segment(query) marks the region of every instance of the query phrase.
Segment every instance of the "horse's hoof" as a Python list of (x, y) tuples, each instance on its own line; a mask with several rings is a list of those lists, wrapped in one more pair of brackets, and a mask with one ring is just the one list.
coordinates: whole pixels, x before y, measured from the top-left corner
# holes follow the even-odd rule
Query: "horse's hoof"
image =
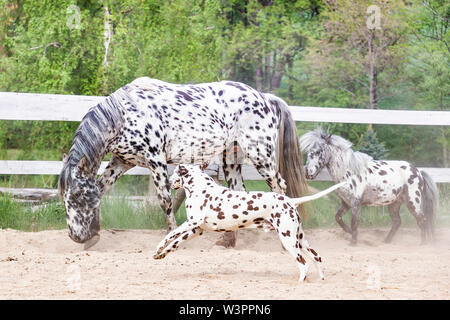
[(229, 239), (221, 239), (217, 241), (216, 242), (215, 244), (219, 246), (222, 246), (226, 248), (234, 247), (235, 246), (235, 242), (233, 243), (234, 242), (227, 240)]
[(98, 235), (93, 236), (92, 238), (85, 242), (84, 246), (84, 250), (86, 250), (90, 248), (96, 244), (100, 239), (100, 236)]
[(226, 248), (235, 247), (236, 245), (236, 241), (233, 239), (229, 239), (223, 238), (219, 240), (214, 244), (225, 247)]
[(354, 240), (350, 241), (349, 245), (353, 247), (356, 247), (357, 245), (357, 241), (352, 241)]
[(216, 245), (222, 246), (226, 248), (235, 247), (237, 238), (235, 233), (237, 233), (234, 231), (232, 232), (228, 232), (224, 233), (221, 239), (216, 242)]

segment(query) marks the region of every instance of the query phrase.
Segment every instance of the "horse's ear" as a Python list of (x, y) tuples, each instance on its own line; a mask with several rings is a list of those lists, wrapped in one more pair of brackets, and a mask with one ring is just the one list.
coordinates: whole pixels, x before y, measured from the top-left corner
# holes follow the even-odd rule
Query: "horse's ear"
[(68, 160), (68, 155), (65, 153), (63, 153), (62, 159), (63, 163), (66, 163)]
[(329, 135), (325, 137), (325, 141), (328, 145), (329, 144), (332, 136), (332, 134), (329, 134)]
[(206, 170), (209, 164), (208, 162), (205, 162), (201, 164), (200, 167), (201, 170), (204, 171)]
[(179, 165), (178, 170), (178, 174), (181, 176), (183, 176), (187, 174), (188, 172), (187, 168), (185, 166), (181, 165)]
[(78, 163), (77, 166), (77, 170), (79, 174), (82, 174), (86, 172), (87, 166), (87, 160), (85, 155), (84, 154)]

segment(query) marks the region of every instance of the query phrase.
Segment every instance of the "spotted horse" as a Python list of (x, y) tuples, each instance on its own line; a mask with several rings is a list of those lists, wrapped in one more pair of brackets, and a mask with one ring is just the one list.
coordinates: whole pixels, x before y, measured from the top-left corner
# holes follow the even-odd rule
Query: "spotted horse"
[[(222, 154), (225, 179), (231, 189), (244, 190), (244, 185), (241, 173), (242, 164), (234, 162), (233, 152), (225, 152), (237, 146), (251, 162), (273, 191), (299, 197), (307, 191), (306, 180), (301, 162), (301, 155), (294, 121), (285, 102), (274, 95), (258, 92), (249, 86), (238, 82), (226, 81), (197, 84), (173, 84), (143, 76), (120, 88), (88, 111), (75, 133), (69, 153), (65, 159), (59, 178), (59, 190), (66, 207), (66, 218), (70, 239), (85, 244), (85, 249), (99, 241), (101, 198), (114, 182), (128, 170), (136, 166), (150, 168), (159, 201), (164, 212), (169, 231), (176, 227), (172, 205), (168, 173), (168, 164), (190, 163), (204, 163)], [(102, 159), (107, 153), (111, 153), (111, 159), (101, 177), (96, 177)]]
[(316, 265), (320, 278), (324, 279), (320, 264), (322, 260), (319, 254), (309, 246), (303, 231), (300, 216), (296, 208), (299, 204), (319, 198), (335, 190), (345, 183), (337, 184), (314, 195), (297, 198), (292, 198), (272, 192), (258, 192), (234, 191), (216, 183), (210, 176), (203, 172), (199, 166), (182, 164), (177, 166), (170, 180), (172, 188), (177, 189), (182, 187), (186, 194), (186, 210), (187, 220), (176, 229), (171, 231), (159, 244), (153, 257), (157, 259), (162, 259), (170, 252), (175, 250), (186, 241), (202, 234), (204, 230), (220, 232), (249, 228), (263, 228), (268, 229), (268, 224), (274, 227), (284, 247), (296, 260), (300, 271), (299, 282), (304, 280), (308, 269), (308, 265), (303, 255), (308, 256)]
[[(392, 227), (385, 239), (386, 243), (390, 243), (401, 224), (400, 207), (404, 203), (415, 218), (421, 231), (421, 244), (433, 239), (434, 233), (434, 221), (438, 200), (438, 190), (436, 184), (426, 172), (420, 171), (414, 166), (406, 161), (376, 160), (366, 154), (352, 150), (352, 143), (342, 137), (330, 134), (319, 127), (303, 135), (300, 140), (302, 150), (307, 153), (306, 170), (307, 179), (314, 179), (325, 166), (335, 183), (346, 182), (345, 186), (335, 192), (341, 199), (341, 205), (336, 214), (336, 220), (343, 230), (352, 235), (351, 244), (355, 245), (357, 241), (357, 229), (361, 206), (387, 206), (392, 220)], [(341, 219), (350, 208), (352, 213), (351, 228)]]

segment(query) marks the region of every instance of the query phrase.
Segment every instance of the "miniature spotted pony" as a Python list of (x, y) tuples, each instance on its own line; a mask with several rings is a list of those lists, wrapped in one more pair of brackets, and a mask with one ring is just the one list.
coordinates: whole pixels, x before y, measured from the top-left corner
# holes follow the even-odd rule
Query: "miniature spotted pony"
[(318, 253), (310, 247), (304, 235), (300, 218), (296, 208), (299, 204), (319, 198), (339, 188), (343, 183), (335, 185), (314, 195), (297, 198), (292, 198), (272, 192), (256, 192), (235, 191), (219, 185), (196, 165), (182, 165), (177, 166), (170, 180), (172, 188), (177, 189), (181, 187), (186, 191), (186, 210), (187, 220), (180, 226), (171, 232), (160, 242), (153, 257), (157, 259), (162, 259), (170, 252), (176, 250), (182, 243), (199, 235), (205, 230), (221, 232), (247, 228), (267, 228), (267, 224), (274, 227), (285, 249), (296, 259), (300, 272), (299, 281), (304, 281), (307, 272), (308, 266), (302, 254), (309, 256), (316, 265), (321, 279), (324, 279), (320, 264), (322, 260)]
[[(390, 243), (401, 224), (401, 219), (399, 213), (400, 207), (404, 202), (415, 218), (421, 231), (422, 244), (433, 237), (433, 222), (438, 201), (438, 193), (437, 186), (426, 172), (420, 171), (413, 165), (405, 161), (387, 161), (375, 160), (366, 154), (352, 150), (352, 143), (339, 136), (330, 134), (318, 128), (303, 135), (300, 140), (302, 150), (307, 153), (306, 170), (307, 179), (314, 179), (325, 166), (335, 183), (344, 181), (348, 184), (336, 191), (342, 202), (335, 219), (344, 230), (352, 235), (351, 244), (357, 244), (357, 229), (361, 206), (387, 206), (392, 220), (392, 227), (385, 239), (386, 243)], [(352, 217), (350, 229), (343, 221), (342, 215), (351, 208)]]
[[(176, 228), (168, 179), (168, 164), (207, 162), (217, 155), (222, 155), (225, 180), (232, 189), (243, 190), (244, 186), (241, 171), (242, 164), (235, 161), (233, 153), (225, 151), (238, 147), (251, 162), (273, 191), (299, 197), (307, 191), (295, 125), (286, 103), (276, 96), (259, 92), (244, 84), (230, 81), (196, 84), (172, 84), (143, 76), (117, 90), (100, 103), (89, 110), (82, 120), (73, 138), (72, 145), (59, 177), (59, 190), (66, 207), (66, 218), (70, 239), (85, 244), (85, 249), (99, 241), (101, 197), (116, 180), (128, 170), (136, 166), (146, 167), (150, 169), (169, 230)], [(103, 158), (108, 152), (113, 156), (101, 177), (97, 180), (97, 172)]]

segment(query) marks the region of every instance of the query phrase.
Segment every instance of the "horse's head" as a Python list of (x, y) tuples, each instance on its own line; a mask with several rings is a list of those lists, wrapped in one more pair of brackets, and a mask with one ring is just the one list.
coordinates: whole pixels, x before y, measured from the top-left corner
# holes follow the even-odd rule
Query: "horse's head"
[[(60, 191), (63, 198), (66, 209), (66, 219), (69, 232), (69, 237), (76, 242), (83, 243), (91, 239), (95, 236), (98, 240), (98, 233), (100, 229), (100, 203), (101, 193), (96, 183), (95, 177), (87, 173), (86, 166), (86, 158), (84, 155), (76, 166), (71, 166), (67, 164), (67, 159), (64, 159), (64, 168), (60, 178)], [(63, 182), (64, 187), (61, 187)]]
[(324, 140), (317, 143), (311, 144), (306, 148), (306, 157), (307, 157), (305, 166), (306, 176), (307, 179), (314, 179), (319, 173), (328, 163), (330, 160), (331, 151), (328, 144), (331, 137), (331, 135), (329, 135), (322, 140)]

